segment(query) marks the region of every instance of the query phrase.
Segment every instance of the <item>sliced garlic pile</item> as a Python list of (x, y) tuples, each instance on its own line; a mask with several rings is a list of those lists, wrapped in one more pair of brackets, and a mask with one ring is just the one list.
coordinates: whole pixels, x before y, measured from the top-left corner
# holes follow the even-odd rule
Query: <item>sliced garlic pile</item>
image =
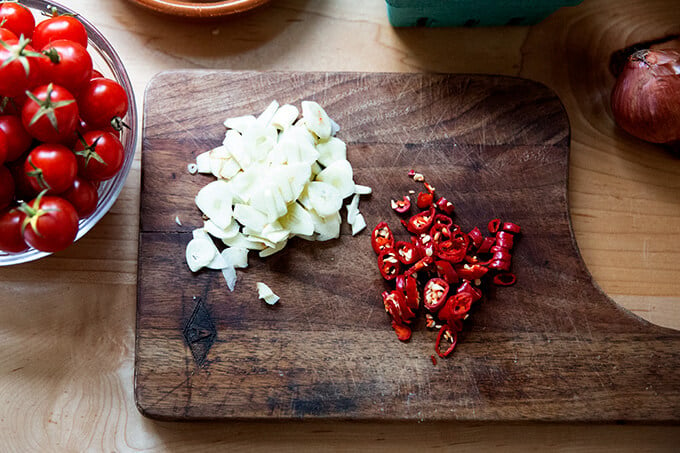
[[(249, 115), (225, 119), (226, 134), (222, 145), (197, 156), (195, 164), (187, 166), (191, 173), (212, 174), (217, 178), (198, 191), (195, 201), (204, 217), (204, 226), (193, 231), (193, 238), (186, 246), (186, 259), (190, 269), (195, 272), (202, 268), (221, 269), (231, 291), (236, 283), (235, 269), (247, 267), (248, 251), (257, 250), (260, 257), (269, 256), (283, 249), (290, 238), (296, 236), (308, 240), (326, 241), (340, 236), (341, 210), (346, 198), (347, 220), (354, 236), (367, 226), (358, 208), (360, 195), (371, 194), (371, 187), (354, 184), (352, 165), (347, 159), (347, 145), (335, 135), (340, 129), (317, 102), (301, 101), (302, 116), (296, 106), (273, 102), (258, 116)], [(226, 247), (221, 253), (213, 241), (222, 241)]]

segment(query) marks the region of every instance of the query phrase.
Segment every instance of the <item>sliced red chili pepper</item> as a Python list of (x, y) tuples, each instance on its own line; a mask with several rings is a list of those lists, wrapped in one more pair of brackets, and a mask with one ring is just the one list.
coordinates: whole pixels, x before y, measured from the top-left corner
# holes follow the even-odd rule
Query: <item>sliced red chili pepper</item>
[(415, 216), (410, 217), (406, 223), (407, 230), (411, 232), (416, 234), (420, 234), (429, 231), (434, 219), (435, 211), (433, 207), (427, 210), (414, 215)]
[(429, 234), (422, 234), (417, 237), (415, 242), (415, 246), (420, 257), (430, 257), (434, 255), (435, 244), (432, 238)]
[(437, 277), (433, 277), (425, 284), (424, 291), (424, 305), (429, 311), (434, 313), (442, 307), (446, 300), (449, 289), (449, 284), (444, 279)]
[(473, 298), (471, 294), (466, 292), (462, 292), (449, 297), (444, 305), (438, 314), (439, 319), (440, 319), (448, 324), (456, 320), (460, 320), (464, 319), (471, 308), (473, 302)]
[(452, 239), (452, 233), (450, 229), (449, 225), (444, 224), (435, 222), (430, 230), (430, 235), (435, 243), (444, 241)]
[(481, 231), (478, 227), (474, 227), (468, 234), (469, 237), (473, 247), (476, 249), (481, 245), (484, 240), (484, 238), (481, 232)]
[(410, 265), (416, 262), (420, 257), (419, 252), (416, 246), (410, 242), (402, 241), (397, 241), (394, 245), (394, 249), (398, 258), (400, 262), (406, 265)]
[(508, 248), (501, 248), (500, 249), (495, 251), (490, 261), (498, 260), (503, 261), (511, 261), (511, 254)]
[(386, 291), (382, 293), (383, 303), (386, 311), (391, 317), (393, 321), (399, 324), (409, 324), (414, 319), (415, 315), (411, 309), (407, 305), (404, 294), (396, 290), (388, 292)]
[(430, 329), (434, 329), (436, 326), (436, 322), (431, 314), (427, 313), (426, 313), (425, 317), (426, 321), (426, 328)]
[(404, 342), (409, 340), (411, 336), (412, 332), (411, 328), (407, 326), (396, 324), (398, 323), (392, 322), (391, 324), (399, 340)]
[(494, 234), (499, 231), (499, 230), (501, 226), (501, 220), (497, 218), (490, 221), (489, 220), (488, 227), (487, 225), (488, 231), (492, 234)]
[(459, 293), (455, 296), (455, 305), (453, 308), (453, 315), (458, 319), (464, 319), (467, 315), (471, 308), (473, 301), (473, 296), (469, 293)]
[(509, 260), (493, 260), (489, 262), (488, 266), (490, 269), (494, 269), (500, 271), (509, 271), (511, 268), (511, 261)]
[(437, 200), (436, 205), (438, 209), (448, 215), (452, 215), (454, 213), (455, 209), (454, 205), (444, 197), (442, 197)]
[(459, 232), (452, 234), (451, 239), (437, 242), (435, 242), (435, 252), (436, 256), (444, 260), (446, 260), (454, 264), (463, 261), (467, 253), (469, 242), (469, 238), (466, 234)]
[(503, 272), (494, 276), (493, 281), (494, 284), (500, 286), (510, 286), (516, 283), (516, 277), (513, 273), (509, 272)]
[(519, 234), (521, 230), (520, 226), (514, 223), (510, 222), (504, 222), (501, 228), (502, 230), (510, 233)]
[(435, 190), (434, 186), (433, 186), (427, 182), (423, 182), (424, 186), (429, 193), (434, 195), (435, 191)]
[(418, 296), (418, 287), (414, 278), (412, 277), (407, 277), (403, 275), (399, 275), (395, 280), (395, 284), (396, 290), (392, 291), (398, 294), (393, 294), (386, 292), (383, 293), (383, 298), (387, 297), (394, 299), (401, 311), (401, 317), (403, 322), (410, 323), (415, 316), (415, 312), (418, 308), (418, 300), (414, 301), (408, 301), (409, 295), (408, 293), (414, 290), (416, 291), (416, 299)]
[(409, 197), (405, 195), (402, 200), (392, 200), (391, 205), (392, 209), (401, 214), (405, 213), (409, 211), (411, 207), (411, 202)]
[(489, 269), (485, 266), (480, 264), (462, 264), (464, 265), (454, 266), (454, 267), (459, 277), (472, 282), (483, 277), (487, 273)]
[(507, 248), (499, 246), (500, 245), (495, 245), (491, 247), (489, 251), (494, 254), (498, 252), (508, 252), (509, 254), (509, 250)]
[(430, 208), (433, 204), (433, 200), (434, 198), (432, 193), (430, 193), (420, 192), (419, 194), (418, 192), (416, 203), (417, 207), (423, 210)]
[(405, 288), (405, 278), (406, 278), (404, 274), (401, 274), (396, 277), (395, 277), (394, 281), (396, 290), (402, 291), (403, 292)]
[(477, 249), (478, 253), (488, 253), (495, 243), (495, 238), (493, 237), (484, 237), (484, 238), (481, 244)]
[(396, 278), (401, 272), (401, 264), (394, 249), (390, 248), (383, 250), (378, 257), (378, 264), (381, 275), (387, 280), (392, 280)]
[(514, 238), (513, 234), (502, 230), (496, 233), (496, 245), (500, 247), (504, 247), (508, 249), (512, 249), (514, 245)]
[(386, 222), (381, 222), (373, 229), (371, 239), (371, 244), (374, 251), (379, 254), (382, 251), (387, 248), (392, 248), (394, 244), (394, 237), (392, 232)]
[[(451, 354), (455, 348), (457, 341), (457, 331), (453, 329), (447, 324), (441, 327), (438, 334), (435, 345), (435, 350), (439, 357), (444, 358)], [(441, 344), (444, 339), (451, 342), (450, 346), (444, 351), (441, 350)]]
[(428, 268), (434, 261), (433, 256), (424, 256), (412, 266), (404, 273), (407, 277), (415, 273)]
[(459, 229), (459, 227), (458, 226), (453, 224), (453, 220), (448, 216), (440, 213), (435, 215), (433, 223), (433, 227), (437, 225), (444, 225), (448, 227), (451, 232), (455, 231)]
[(473, 286), (469, 281), (465, 280), (457, 289), (456, 293), (465, 293), (470, 294), (473, 303), (481, 299), (482, 293), (480, 289)]
[(450, 262), (443, 260), (436, 260), (435, 264), (437, 271), (438, 276), (446, 281), (451, 285), (455, 284), (460, 280), (453, 266)]
[(478, 256), (474, 255), (472, 256), (468, 254), (468, 255), (465, 256), (464, 261), (469, 264), (486, 264), (480, 260)]
[(414, 277), (410, 276), (405, 276), (405, 286), (404, 290), (406, 305), (412, 310), (417, 310), (420, 305), (420, 293), (418, 289), (417, 281)]
[(420, 294), (418, 290), (417, 280), (413, 276), (401, 274), (395, 278), (395, 288), (404, 295), (404, 306), (413, 313), (419, 308), (420, 302)]

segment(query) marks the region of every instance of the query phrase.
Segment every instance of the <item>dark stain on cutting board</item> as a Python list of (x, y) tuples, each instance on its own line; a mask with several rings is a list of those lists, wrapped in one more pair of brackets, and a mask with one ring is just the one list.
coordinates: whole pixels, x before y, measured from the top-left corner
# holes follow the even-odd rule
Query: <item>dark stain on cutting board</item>
[[(559, 99), (545, 86), (523, 79), (495, 76), (431, 74), (180, 71), (158, 74), (147, 87), (142, 152), (142, 182), (135, 373), (135, 394), (138, 407), (147, 416), (163, 419), (345, 419), (349, 420), (620, 421), (677, 422), (680, 417), (680, 333), (646, 323), (616, 305), (596, 287), (581, 259), (571, 231), (567, 201), (569, 123)], [(454, 355), (432, 364), (434, 335), (419, 321), (409, 344), (397, 341), (379, 295), (387, 287), (379, 275), (367, 231), (353, 238), (345, 224), (340, 239), (323, 243), (292, 239), (285, 251), (264, 260), (252, 255), (249, 269), (241, 270), (235, 292), (229, 292), (219, 270), (190, 273), (183, 256), (193, 228), (203, 225), (193, 197), (211, 178), (185, 171), (196, 155), (222, 143), (226, 117), (259, 113), (273, 100), (299, 105), (302, 99), (317, 100), (341, 127), (338, 136), (346, 142), (356, 181), (375, 189), (359, 206), (370, 228), (385, 219), (398, 231), (398, 220), (389, 206), (390, 199), (420, 188), (405, 175), (411, 167), (423, 173), (436, 188), (456, 205), (457, 223), (469, 230), (497, 217), (519, 223), (524, 230), (513, 257), (518, 284), (507, 288), (491, 288), (464, 328)], [(196, 355), (186, 337), (198, 299), (214, 324), (214, 338), (204, 324), (191, 334), (196, 341), (211, 340), (210, 346)], [(257, 299), (255, 282), (265, 281), (282, 299), (274, 308)]]

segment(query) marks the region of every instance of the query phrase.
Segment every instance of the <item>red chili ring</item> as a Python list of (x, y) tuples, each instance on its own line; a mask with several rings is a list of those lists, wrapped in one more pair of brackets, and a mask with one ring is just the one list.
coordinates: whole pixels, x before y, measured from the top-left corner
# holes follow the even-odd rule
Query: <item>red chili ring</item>
[(500, 286), (510, 286), (516, 283), (516, 277), (514, 273), (508, 272), (503, 272), (494, 276), (493, 281), (494, 284)]
[(497, 218), (496, 219), (492, 219), (488, 224), (487, 226), (488, 230), (491, 234), (494, 234), (498, 232), (501, 226), (501, 220)]

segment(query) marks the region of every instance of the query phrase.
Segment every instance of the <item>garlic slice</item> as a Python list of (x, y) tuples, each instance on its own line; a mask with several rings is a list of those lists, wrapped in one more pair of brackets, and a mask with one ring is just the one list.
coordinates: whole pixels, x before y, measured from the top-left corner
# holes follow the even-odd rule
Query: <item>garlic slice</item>
[(325, 241), (338, 238), (340, 234), (341, 218), (339, 211), (336, 211), (334, 215), (323, 217), (320, 216), (313, 210), (309, 212), (315, 227), (315, 232), (318, 235), (316, 240), (321, 241)]
[(279, 109), (279, 104), (277, 100), (273, 100), (257, 118), (257, 122), (259, 126), (265, 128), (270, 125), (276, 113)]
[(215, 224), (212, 220), (209, 219), (204, 222), (204, 230), (208, 233), (215, 238), (220, 240), (225, 239), (232, 238), (239, 233), (240, 229), (240, 225), (236, 222), (232, 222), (225, 228), (221, 228)]
[(347, 213), (347, 220), (348, 224), (353, 225), (355, 222), (356, 218), (359, 213), (358, 207), (360, 199), (358, 194), (355, 194), (349, 204), (346, 205)]
[(279, 252), (280, 251), (284, 249), (287, 244), (287, 239), (285, 240), (280, 242), (276, 244), (275, 243), (273, 247), (269, 247), (263, 250), (258, 253), (261, 258), (265, 258)]
[(319, 142), (316, 147), (319, 154), (318, 162), (322, 165), (327, 166), (338, 160), (347, 160), (347, 154), (346, 143), (336, 137), (330, 137), (329, 140)]
[(351, 164), (345, 159), (343, 160), (338, 160), (333, 162), (319, 173), (316, 177), (316, 181), (326, 182), (334, 187), (339, 193), (342, 199), (349, 197), (355, 193), (355, 185), (353, 179), (353, 172)]
[(236, 220), (244, 226), (256, 231), (261, 231), (268, 222), (267, 215), (250, 205), (244, 204), (235, 204), (233, 208), (233, 215)]
[(246, 237), (243, 233), (239, 232), (238, 234), (231, 238), (227, 238), (222, 240), (223, 243), (229, 247), (238, 248), (242, 248), (250, 250), (262, 250), (266, 248), (266, 245), (261, 242), (252, 241)]
[(196, 160), (197, 171), (200, 173), (205, 174), (211, 173), (210, 156), (210, 151), (208, 151), (197, 155)]
[(185, 254), (186, 261), (191, 271), (196, 272), (202, 268), (208, 266), (213, 260), (218, 251), (211, 239), (202, 237), (195, 237), (187, 243)]
[[(218, 252), (216, 246), (215, 249), (216, 253), (210, 263), (209, 263), (204, 267), (215, 270), (223, 269), (228, 266), (228, 264), (225, 260), (223, 256)], [(214, 247), (214, 242), (213, 245)]]
[(228, 129), (232, 129), (240, 133), (241, 133), (253, 124), (256, 120), (255, 115), (245, 115), (243, 116), (228, 118), (223, 122), (224, 126)]
[(248, 268), (248, 254), (249, 250), (245, 248), (237, 247), (226, 247), (221, 253), (226, 262), (230, 265), (236, 268)]
[(227, 265), (221, 269), (224, 278), (230, 291), (234, 291), (236, 283), (238, 279), (235, 268), (236, 267)]
[(228, 184), (222, 180), (217, 180), (212, 182), (200, 189), (195, 199), (196, 206), (211, 220), (220, 228), (224, 228), (228, 227), (232, 219), (232, 196)]
[(359, 195), (368, 195), (372, 193), (372, 188), (368, 186), (363, 185), (355, 184), (355, 193)]
[(343, 199), (337, 189), (328, 183), (319, 181), (312, 181), (307, 186), (307, 193), (309, 201), (309, 205), (319, 216), (326, 217), (338, 213), (342, 206)]
[(301, 101), (302, 115), (302, 119), (307, 128), (317, 136), (321, 140), (330, 139), (332, 127), (330, 118), (322, 107), (317, 103), (313, 101)]
[(264, 300), (267, 304), (272, 305), (276, 304), (280, 299), (271, 289), (269, 286), (262, 282), (257, 282), (256, 287), (258, 291), (258, 297)]
[(352, 229), (352, 233), (350, 233), (354, 236), (366, 228), (367, 225), (364, 216), (359, 212), (358, 212), (355, 218), (353, 223), (351, 225)]
[(295, 121), (299, 116), (299, 112), (298, 108), (290, 104), (286, 104), (279, 107), (271, 120), (271, 125), (275, 127), (280, 130), (284, 130), (292, 126)]
[(314, 232), (314, 224), (310, 213), (306, 210), (297, 202), (294, 202), (288, 205), (288, 210), (285, 216), (282, 216), (279, 220), (279, 222), (283, 228), (289, 231), (291, 235), (296, 235), (311, 236)]

